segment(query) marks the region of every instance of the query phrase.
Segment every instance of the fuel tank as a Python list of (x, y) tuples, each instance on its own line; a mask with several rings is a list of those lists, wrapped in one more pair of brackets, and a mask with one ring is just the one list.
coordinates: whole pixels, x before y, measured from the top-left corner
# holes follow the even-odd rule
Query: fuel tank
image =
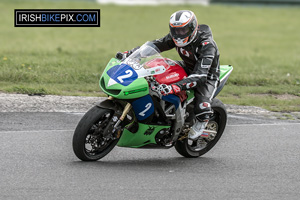
[(158, 75), (154, 75), (155, 78), (157, 82), (161, 84), (165, 84), (169, 85), (177, 82), (187, 77), (187, 75), (184, 69), (178, 64), (174, 61), (170, 59), (166, 58), (160, 59), (162, 58), (158, 58), (153, 60), (151, 60), (148, 64), (147, 62), (147, 66), (152, 67), (161, 66), (161, 65), (165, 67), (166, 69), (167, 70), (163, 73)]

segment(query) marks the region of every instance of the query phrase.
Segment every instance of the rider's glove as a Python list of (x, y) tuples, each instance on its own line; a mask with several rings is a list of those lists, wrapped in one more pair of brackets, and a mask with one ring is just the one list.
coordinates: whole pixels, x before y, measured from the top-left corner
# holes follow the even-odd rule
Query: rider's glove
[(117, 53), (115, 57), (120, 60), (123, 60), (128, 57), (135, 51), (140, 48), (138, 47), (140, 46), (137, 47), (132, 49), (128, 51), (122, 52), (124, 53), (118, 52)]
[(158, 91), (163, 95), (166, 96), (166, 95), (179, 93), (181, 90), (179, 86), (173, 84), (171, 85), (161, 84), (157, 87), (152, 89), (154, 89)]

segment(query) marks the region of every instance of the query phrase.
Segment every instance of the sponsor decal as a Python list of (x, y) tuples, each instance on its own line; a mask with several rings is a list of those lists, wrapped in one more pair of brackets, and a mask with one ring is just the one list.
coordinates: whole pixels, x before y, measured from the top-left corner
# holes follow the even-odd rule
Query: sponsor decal
[(177, 73), (173, 73), (175, 74), (172, 74), (168, 76), (166, 76), (166, 79), (169, 79), (174, 78), (179, 76), (179, 74)]
[(186, 88), (188, 89), (196, 86), (198, 84), (195, 82), (190, 83), (186, 84)]
[(144, 135), (151, 135), (155, 129), (155, 127), (149, 126), (149, 128), (145, 131)]
[(201, 68), (206, 69), (207, 69), (211, 66), (209, 65), (201, 65)]
[(177, 64), (173, 62), (174, 61), (169, 60), (165, 60), (166, 63), (171, 66), (175, 66)]
[(201, 135), (201, 137), (206, 138), (210, 137), (209, 136), (209, 133), (205, 132), (204, 131)]
[(204, 46), (210, 43), (211, 42), (204, 42), (200, 44), (202, 44), (202, 46)]
[(206, 109), (211, 107), (210, 103), (206, 102), (204, 102), (199, 105), (200, 109)]
[(181, 91), (180, 87), (179, 87), (176, 85), (172, 85), (172, 87), (175, 93), (179, 93)]
[(190, 53), (184, 49), (182, 48), (180, 48), (180, 50), (181, 54), (182, 54), (187, 57), (190, 57)]
[(183, 24), (180, 22), (175, 22), (174, 21), (173, 26), (181, 26)]
[(17, 27), (100, 27), (100, 9), (14, 9), (14, 26)]

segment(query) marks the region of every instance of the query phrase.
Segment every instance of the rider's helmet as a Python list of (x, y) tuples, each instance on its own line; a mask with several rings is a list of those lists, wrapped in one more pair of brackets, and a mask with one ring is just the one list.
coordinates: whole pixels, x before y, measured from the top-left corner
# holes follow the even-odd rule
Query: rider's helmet
[(189, 44), (194, 40), (197, 33), (198, 24), (197, 19), (195, 15), (192, 11), (186, 10), (182, 10), (176, 12), (171, 15), (170, 20), (169, 26), (170, 30), (170, 34), (177, 47), (183, 47)]

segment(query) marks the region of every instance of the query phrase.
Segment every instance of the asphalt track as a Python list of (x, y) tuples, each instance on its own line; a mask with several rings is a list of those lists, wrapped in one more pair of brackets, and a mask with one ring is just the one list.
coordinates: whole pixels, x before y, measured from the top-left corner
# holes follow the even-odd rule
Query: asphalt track
[(82, 117), (82, 113), (0, 113), (0, 199), (100, 199), (127, 199), (131, 200), (152, 199), (198, 199), (269, 199), (300, 200), (300, 121), (283, 121), (244, 115), (230, 115), (224, 135), (216, 146), (201, 158), (189, 159), (181, 157), (174, 148), (167, 150), (147, 150), (123, 148), (118, 147), (99, 162), (80, 162), (73, 153), (71, 144), (72, 135), (78, 121)]

